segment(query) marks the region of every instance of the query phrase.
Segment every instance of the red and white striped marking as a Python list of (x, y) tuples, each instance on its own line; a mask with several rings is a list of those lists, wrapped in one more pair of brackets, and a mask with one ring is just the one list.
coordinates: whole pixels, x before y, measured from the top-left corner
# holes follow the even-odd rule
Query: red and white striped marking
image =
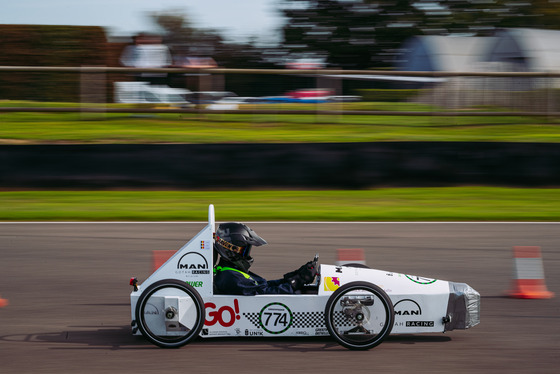
[(509, 293), (510, 296), (516, 298), (524, 298), (539, 299), (550, 298), (555, 295), (547, 289), (544, 278), (544, 271), (540, 247), (536, 246), (516, 246), (513, 249), (514, 259), (513, 289)]
[(359, 248), (352, 248), (350, 249), (337, 249), (337, 257), (336, 266), (340, 266), (352, 263), (356, 263), (366, 265), (365, 257), (363, 249)]

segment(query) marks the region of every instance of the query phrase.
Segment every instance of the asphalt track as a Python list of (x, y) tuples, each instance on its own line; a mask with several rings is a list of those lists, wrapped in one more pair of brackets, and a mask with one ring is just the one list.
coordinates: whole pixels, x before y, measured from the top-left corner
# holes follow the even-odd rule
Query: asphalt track
[[(272, 279), (297, 267), (319, 252), (322, 263), (335, 263), (337, 248), (364, 248), (369, 267), (468, 283), (482, 294), (481, 324), (472, 329), (437, 334), (393, 336), (370, 351), (349, 351), (328, 338), (254, 338), (200, 339), (180, 349), (161, 349), (130, 333), (129, 278), (136, 275), (140, 281), (150, 275), (152, 250), (178, 249), (203, 227), (203, 223), (0, 223), (0, 296), (9, 300), (9, 305), (0, 309), (0, 373), (216, 373), (220, 372), (267, 373), (292, 371), (302, 373), (378, 372), (383, 373), (557, 373), (560, 362), (560, 223), (254, 223), (250, 225), (270, 243), (255, 252), (254, 271)], [(547, 287), (558, 296), (548, 300), (521, 300), (505, 298), (504, 293), (510, 287), (513, 264), (512, 247), (517, 245), (536, 245), (542, 248)]]

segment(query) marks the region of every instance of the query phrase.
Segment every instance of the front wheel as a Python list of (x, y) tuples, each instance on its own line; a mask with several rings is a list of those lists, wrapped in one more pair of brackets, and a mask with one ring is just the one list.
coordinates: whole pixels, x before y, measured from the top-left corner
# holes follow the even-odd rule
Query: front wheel
[(204, 302), (197, 291), (187, 283), (176, 280), (161, 280), (149, 286), (138, 299), (135, 316), (142, 335), (154, 344), (164, 348), (178, 348), (188, 343), (199, 335), (205, 320)]
[(331, 336), (343, 346), (350, 349), (363, 350), (373, 348), (382, 342), (390, 333), (394, 324), (394, 312), (392, 303), (388, 295), (379, 287), (367, 282), (351, 282), (337, 289), (331, 296), (327, 302), (325, 312), (326, 326)]

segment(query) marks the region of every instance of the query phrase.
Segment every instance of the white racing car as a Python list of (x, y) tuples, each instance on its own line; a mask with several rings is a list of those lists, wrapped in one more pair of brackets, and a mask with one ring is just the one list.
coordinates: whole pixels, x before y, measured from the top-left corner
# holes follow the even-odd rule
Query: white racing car
[(135, 277), (130, 280), (134, 290), (131, 294), (132, 331), (161, 347), (172, 348), (183, 346), (199, 336), (204, 338), (219, 337), (284, 337), (331, 336), (343, 346), (352, 349), (369, 349), (379, 344), (390, 334), (428, 333), (470, 328), (478, 324), (480, 316), (480, 294), (466, 284), (451, 282), (349, 265), (344, 266), (320, 265), (315, 284), (308, 285), (302, 294), (244, 296), (215, 294), (213, 287), (213, 238), (215, 231), (214, 207), (210, 204), (208, 225), (181, 248), (139, 286)]

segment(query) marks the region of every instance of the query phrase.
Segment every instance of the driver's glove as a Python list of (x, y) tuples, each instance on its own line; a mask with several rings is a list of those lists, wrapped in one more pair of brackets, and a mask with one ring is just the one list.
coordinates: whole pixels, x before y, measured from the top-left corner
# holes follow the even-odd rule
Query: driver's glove
[(315, 264), (314, 265), (312, 261), (310, 261), (298, 269), (298, 273), (300, 277), (301, 277), (305, 284), (308, 284), (312, 282), (317, 274), (317, 270)]
[(312, 261), (310, 261), (296, 270), (288, 273), (284, 275), (284, 280), (290, 284), (294, 290), (302, 289), (304, 285), (312, 282), (317, 274), (317, 270)]
[(297, 269), (295, 270), (290, 272), (283, 275), (283, 279), (286, 281), (288, 281), (293, 278), (297, 276), (299, 271), (299, 269)]

